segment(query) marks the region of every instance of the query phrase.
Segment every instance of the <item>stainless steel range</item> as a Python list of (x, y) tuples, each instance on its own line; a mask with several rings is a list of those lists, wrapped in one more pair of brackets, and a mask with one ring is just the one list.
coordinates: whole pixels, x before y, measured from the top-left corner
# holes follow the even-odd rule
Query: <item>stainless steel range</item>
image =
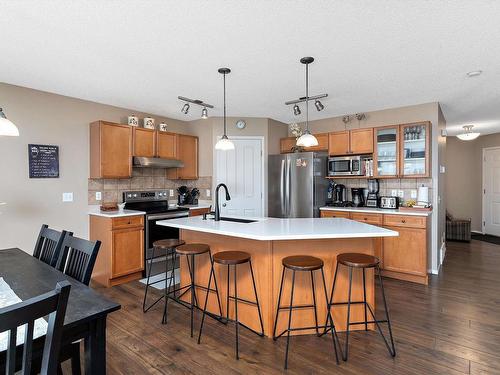
[[(179, 239), (179, 229), (156, 225), (156, 222), (160, 220), (167, 220), (189, 216), (189, 209), (175, 206), (169, 206), (167, 191), (163, 190), (157, 191), (128, 191), (123, 193), (123, 200), (125, 203), (125, 209), (137, 210), (146, 212), (145, 219), (145, 242), (144, 247), (145, 269), (142, 275), (146, 275), (146, 269), (149, 265), (148, 259), (151, 259), (153, 251), (153, 242), (162, 239)], [(164, 256), (164, 254), (155, 254), (156, 257)], [(159, 271), (164, 270), (164, 267), (159, 267)], [(153, 270), (152, 274), (156, 274)]]

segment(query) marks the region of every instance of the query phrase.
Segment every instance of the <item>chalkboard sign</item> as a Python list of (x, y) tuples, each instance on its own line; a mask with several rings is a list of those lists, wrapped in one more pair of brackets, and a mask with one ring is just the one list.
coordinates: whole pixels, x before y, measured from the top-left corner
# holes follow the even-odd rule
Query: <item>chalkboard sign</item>
[(59, 178), (59, 146), (47, 145), (28, 144), (29, 166), (29, 178)]

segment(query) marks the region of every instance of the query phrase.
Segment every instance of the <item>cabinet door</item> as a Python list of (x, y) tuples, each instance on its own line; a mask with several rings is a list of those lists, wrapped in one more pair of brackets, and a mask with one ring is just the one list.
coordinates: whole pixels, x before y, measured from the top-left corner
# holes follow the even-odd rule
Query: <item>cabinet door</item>
[(177, 158), (184, 163), (184, 167), (180, 168), (172, 169), (167, 170), (167, 177), (173, 179), (198, 179), (198, 137), (178, 134), (177, 137)]
[(132, 128), (127, 125), (123, 125), (101, 122), (100, 125), (100, 164), (101, 178), (127, 178), (131, 176), (132, 170)]
[(293, 137), (288, 137), (286, 138), (281, 138), (280, 141), (280, 153), (288, 153), (292, 152), (292, 146), (293, 148), (296, 144), (296, 139)]
[(133, 132), (134, 136), (134, 145), (133, 156), (148, 157), (156, 157), (156, 133), (154, 130), (135, 127)]
[(177, 134), (165, 132), (157, 132), (157, 156), (161, 158), (165, 158), (176, 159), (178, 158), (177, 151)]
[(430, 147), (429, 149), (430, 129), (430, 122), (424, 122), (422, 123), (405, 124), (400, 126), (400, 141), (401, 147), (400, 151), (401, 165), (401, 169), (400, 173), (402, 177), (429, 177), (429, 161)]
[(335, 132), (329, 133), (329, 137), (328, 148), (330, 155), (344, 155), (349, 154), (349, 131), (342, 131), (340, 132)]
[(373, 160), (375, 168), (374, 169), (374, 177), (396, 177), (399, 173), (399, 160), (398, 156), (399, 148), (398, 146), (399, 142), (399, 126), (393, 127), (384, 127), (374, 128), (374, 146)]
[(136, 272), (142, 271), (144, 267), (143, 232), (143, 228), (132, 228), (134, 229), (114, 230), (112, 234), (112, 278), (127, 275)]
[(307, 147), (304, 149), (307, 151), (327, 151), (328, 149), (328, 144), (329, 140), (328, 133), (320, 133), (318, 134), (314, 134), (318, 141), (318, 145), (317, 146)]
[(399, 237), (385, 237), (383, 240), (383, 268), (386, 270), (399, 272), (422, 276), (427, 276), (427, 242), (426, 230), (422, 229), (398, 227), (386, 227), (389, 229), (399, 232)]
[(350, 154), (369, 154), (373, 153), (373, 129), (372, 128), (368, 129), (356, 129), (350, 131)]
[(325, 218), (345, 218), (350, 219), (350, 213), (346, 211), (339, 211), (325, 210), (321, 210), (320, 213), (320, 217)]

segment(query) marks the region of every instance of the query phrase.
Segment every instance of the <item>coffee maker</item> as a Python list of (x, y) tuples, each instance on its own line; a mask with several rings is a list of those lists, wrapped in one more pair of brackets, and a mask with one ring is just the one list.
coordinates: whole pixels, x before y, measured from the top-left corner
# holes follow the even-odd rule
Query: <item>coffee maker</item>
[(368, 179), (368, 193), (366, 201), (366, 207), (374, 207), (374, 208), (378, 207), (378, 201), (379, 183), (377, 179)]
[(346, 205), (347, 199), (346, 194), (347, 196), (347, 191), (345, 185), (341, 184), (336, 184), (334, 188), (334, 200), (333, 205), (338, 207), (342, 207)]
[(363, 189), (361, 188), (351, 188), (352, 199), (352, 203), (354, 207), (360, 207), (364, 206), (364, 202)]

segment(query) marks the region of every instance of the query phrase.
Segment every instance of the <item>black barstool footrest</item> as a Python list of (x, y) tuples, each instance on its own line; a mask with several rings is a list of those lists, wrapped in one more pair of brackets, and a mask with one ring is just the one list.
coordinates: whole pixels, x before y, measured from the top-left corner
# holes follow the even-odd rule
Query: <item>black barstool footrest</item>
[[(311, 308), (315, 308), (315, 306), (313, 305), (294, 305), (296, 306), (292, 306), (292, 309), (296, 309)], [(281, 306), (283, 307), (279, 307), (278, 310), (289, 309), (290, 307), (288, 306)]]

